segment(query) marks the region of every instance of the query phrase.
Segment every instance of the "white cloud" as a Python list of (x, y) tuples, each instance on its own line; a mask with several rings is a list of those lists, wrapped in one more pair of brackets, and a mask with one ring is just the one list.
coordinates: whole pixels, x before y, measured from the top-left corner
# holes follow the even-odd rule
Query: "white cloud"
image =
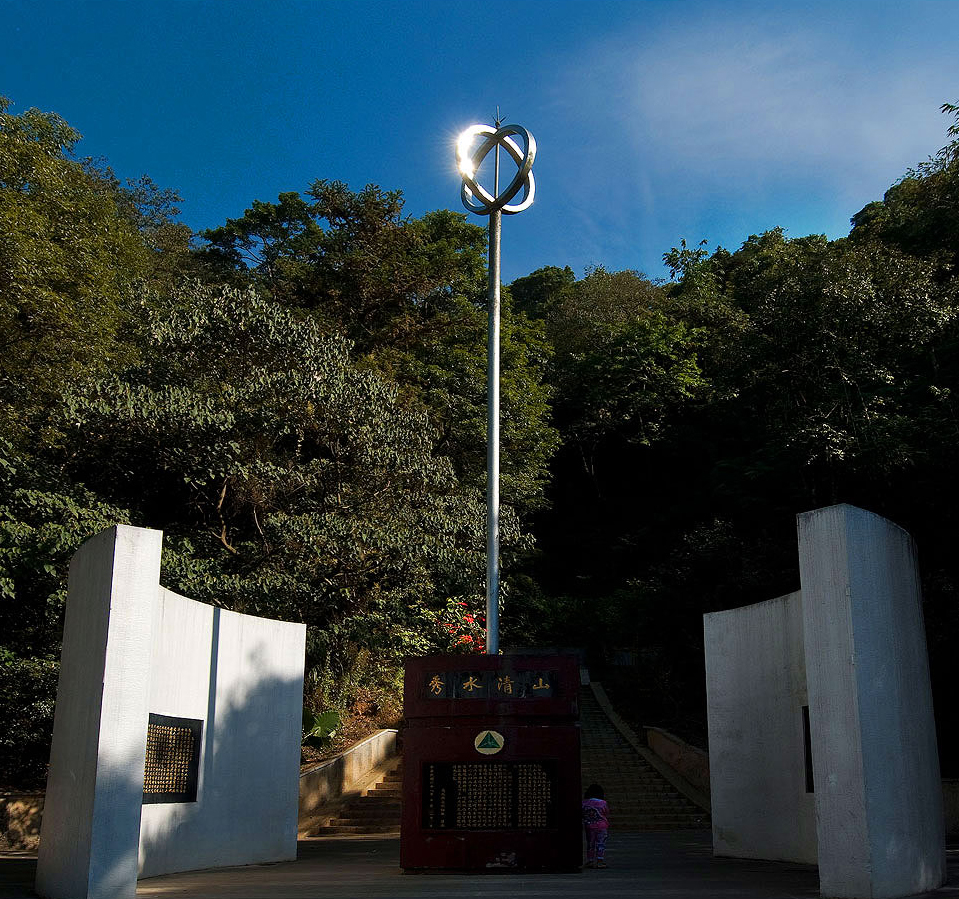
[(952, 39), (959, 24), (959, 5), (910, 3), (895, 8), (869, 3), (689, 3), (609, 4), (602, 8), (622, 12), (599, 39), (585, 38), (575, 54), (554, 55), (547, 88), (543, 92), (544, 121), (536, 129), (541, 152), (536, 161), (544, 183), (540, 210), (566, 223), (565, 245), (575, 269), (592, 260), (616, 267), (639, 267), (658, 275), (660, 254), (682, 238), (735, 248), (750, 234), (781, 225), (792, 235), (823, 232), (834, 238), (847, 233), (849, 217), (946, 142), (949, 120), (938, 111), (943, 102), (959, 100), (959, 58)]
[(572, 92), (581, 115), (598, 117), (606, 134), (619, 130), (639, 164), (665, 171), (682, 167), (716, 179), (734, 173), (760, 181), (787, 171), (841, 177), (850, 191), (878, 176), (889, 181), (945, 143), (945, 121), (937, 110), (959, 84), (959, 58), (952, 51), (910, 56), (903, 52), (870, 53), (869, 40), (850, 43), (850, 36), (830, 33), (827, 26), (774, 27), (772, 18), (759, 22), (687, 23), (681, 28), (617, 40), (614, 45), (595, 48), (585, 66), (573, 76)]

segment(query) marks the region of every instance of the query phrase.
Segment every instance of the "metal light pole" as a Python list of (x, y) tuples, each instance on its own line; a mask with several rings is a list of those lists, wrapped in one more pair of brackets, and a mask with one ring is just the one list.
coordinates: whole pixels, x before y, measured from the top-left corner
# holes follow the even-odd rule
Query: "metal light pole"
[[(487, 465), (488, 473), (487, 496), (487, 573), (486, 594), (487, 616), (487, 654), (496, 655), (499, 650), (499, 414), (500, 348), (500, 250), (501, 216), (515, 214), (527, 209), (533, 203), (535, 188), (534, 177), (531, 170), (536, 151), (536, 141), (524, 127), (513, 124), (503, 126), (497, 117), (495, 126), (480, 124), (471, 126), (462, 133), (457, 143), (457, 162), (463, 181), (461, 195), (464, 206), (473, 213), (489, 216), (488, 366)], [(500, 147), (505, 150), (517, 165), (517, 172), (502, 194), (499, 189)], [(491, 194), (475, 180), (480, 166), (490, 151), (494, 151), (494, 186)], [(509, 205), (522, 187), (523, 196), (519, 204)], [(518, 136), (525, 145), (522, 151), (512, 136)]]

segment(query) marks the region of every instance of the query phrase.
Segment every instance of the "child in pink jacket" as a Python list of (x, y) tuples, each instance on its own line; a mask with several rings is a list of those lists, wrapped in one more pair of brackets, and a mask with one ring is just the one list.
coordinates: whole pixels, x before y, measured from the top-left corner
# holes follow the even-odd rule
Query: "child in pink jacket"
[(597, 784), (591, 784), (585, 792), (585, 797), (582, 804), (582, 815), (586, 839), (586, 868), (607, 868), (604, 857), (609, 825), (609, 814), (608, 807), (605, 801), (603, 788)]

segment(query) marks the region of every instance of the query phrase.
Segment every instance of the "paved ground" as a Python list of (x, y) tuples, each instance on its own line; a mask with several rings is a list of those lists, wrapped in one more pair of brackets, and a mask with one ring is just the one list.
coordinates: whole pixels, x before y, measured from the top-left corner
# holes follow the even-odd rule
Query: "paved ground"
[[(819, 895), (817, 869), (805, 865), (713, 858), (708, 831), (625, 833), (611, 837), (607, 870), (589, 870), (579, 874), (537, 875), (495, 875), (403, 874), (398, 867), (399, 841), (395, 838), (333, 837), (300, 842), (297, 862), (170, 875), (139, 881), (137, 899), (350, 899), (415, 899), (431, 897), (600, 897), (604, 899), (644, 899), (813, 899)], [(36, 861), (30, 856), (7, 854), (0, 858), (0, 897), (30, 897)], [(940, 899), (959, 896), (959, 850), (950, 851), (950, 884), (930, 895)]]

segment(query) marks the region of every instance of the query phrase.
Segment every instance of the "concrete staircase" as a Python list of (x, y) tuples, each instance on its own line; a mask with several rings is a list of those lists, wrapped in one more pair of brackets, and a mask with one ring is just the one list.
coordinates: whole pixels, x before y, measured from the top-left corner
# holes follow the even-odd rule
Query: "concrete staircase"
[(680, 793), (633, 748), (610, 721), (588, 686), (580, 692), (581, 737), (582, 759), (581, 763), (583, 788), (595, 782), (603, 787), (610, 808), (611, 828), (615, 831), (641, 831), (701, 828), (708, 826), (708, 814)]
[(361, 834), (365, 833), (396, 834), (400, 833), (400, 813), (402, 808), (403, 772), (403, 761), (397, 758), (396, 765), (380, 780), (347, 806), (324, 827), (319, 828), (310, 836), (324, 836), (328, 834)]
[[(603, 786), (610, 807), (611, 825), (616, 831), (671, 830), (708, 827), (708, 815), (680, 793), (636, 751), (614, 726), (589, 687), (583, 687), (580, 694), (582, 757), (582, 781), (584, 788), (595, 781)], [(309, 836), (377, 834), (398, 834), (400, 829), (402, 777), (402, 762), (398, 759), (396, 765), (384, 777), (325, 824), (310, 830)]]
[(397, 759), (396, 764), (385, 776), (346, 807), (326, 825), (315, 829), (308, 835), (313, 836), (344, 834), (398, 834), (400, 830), (402, 783), (402, 761)]

